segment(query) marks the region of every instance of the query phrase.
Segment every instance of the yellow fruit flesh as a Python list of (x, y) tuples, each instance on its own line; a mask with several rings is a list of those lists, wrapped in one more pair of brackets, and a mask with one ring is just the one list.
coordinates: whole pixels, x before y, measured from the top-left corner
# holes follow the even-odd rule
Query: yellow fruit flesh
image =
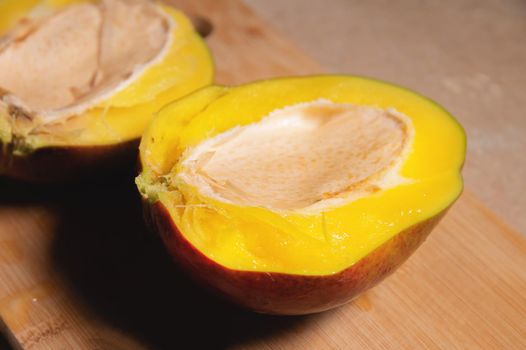
[[(24, 139), (29, 148), (58, 145), (73, 145), (84, 146), (112, 144), (140, 137), (154, 113), (166, 104), (187, 94), (211, 83), (213, 76), (213, 66), (210, 54), (203, 41), (195, 31), (187, 18), (180, 12), (170, 7), (162, 6), (162, 10), (176, 23), (170, 34), (171, 44), (161, 61), (147, 68), (140, 76), (124, 89), (85, 112), (59, 121), (36, 125)], [(69, 4), (81, 2), (76, 0), (66, 1), (38, 1), (8, 1), (1, 5), (6, 11), (0, 19), (0, 34), (10, 26), (37, 5), (48, 12)], [(0, 114), (0, 119), (9, 117)]]
[[(465, 151), (465, 137), (461, 128), (449, 114), (432, 102), (410, 91), (381, 82), (355, 77), (321, 76), (306, 78), (271, 80), (233, 88), (210, 87), (163, 109), (148, 129), (141, 144), (141, 160), (144, 170), (137, 180), (144, 193), (161, 201), (168, 209), (180, 231), (194, 246), (214, 261), (233, 269), (312, 275), (323, 275), (335, 273), (349, 267), (402, 230), (437, 214), (449, 206), (460, 194), (462, 187), (460, 171)], [(257, 122), (274, 110), (299, 103), (314, 101), (319, 99), (384, 109), (393, 108), (410, 118), (414, 131), (411, 149), (401, 164), (399, 175), (409, 180), (403, 183), (319, 212), (309, 213), (270, 210), (266, 208), (222, 202), (204, 195), (195, 187), (176, 180), (181, 163), (192, 149), (204, 141), (236, 126)]]

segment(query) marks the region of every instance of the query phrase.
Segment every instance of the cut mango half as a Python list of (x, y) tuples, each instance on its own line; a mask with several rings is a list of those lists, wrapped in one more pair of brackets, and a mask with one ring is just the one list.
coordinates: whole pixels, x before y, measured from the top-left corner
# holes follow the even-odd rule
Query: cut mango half
[[(0, 83), (0, 142), (3, 146), (0, 158), (0, 173), (30, 178), (40, 171), (34, 167), (41, 166), (43, 149), (62, 156), (56, 163), (70, 162), (81, 166), (82, 160), (68, 159), (63, 155), (67, 150), (82, 158), (82, 151), (86, 152), (90, 167), (96, 162), (95, 152), (103, 157), (112, 151), (112, 146), (121, 146), (139, 138), (155, 112), (169, 102), (211, 83), (213, 75), (213, 65), (209, 51), (186, 17), (174, 8), (145, 0), (53, 1), (5, 0), (0, 5)], [(39, 153), (36, 161), (30, 159), (33, 153)], [(67, 163), (63, 168), (72, 168)]]
[[(463, 130), (453, 117), (432, 101), (413, 92), (384, 82), (352, 76), (316, 76), (269, 80), (236, 87), (208, 87), (162, 109), (147, 130), (140, 145), (140, 161), (143, 169), (136, 181), (149, 209), (150, 217), (178, 262), (233, 300), (258, 311), (276, 313), (304, 313), (322, 310), (343, 303), (381, 279), (409, 256), (462, 191), (461, 168), (464, 160), (466, 140)], [(245, 290), (248, 284), (262, 293)], [(303, 304), (293, 300), (302, 297)]]

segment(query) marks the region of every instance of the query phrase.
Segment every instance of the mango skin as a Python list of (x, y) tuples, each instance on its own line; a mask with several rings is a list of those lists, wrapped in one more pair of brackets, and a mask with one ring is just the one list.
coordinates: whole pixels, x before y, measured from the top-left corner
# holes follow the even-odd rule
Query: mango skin
[(92, 179), (98, 176), (112, 176), (128, 171), (134, 167), (139, 140), (135, 139), (121, 143), (97, 146), (54, 146), (38, 148), (29, 154), (9, 156), (6, 151), (8, 146), (0, 142), (0, 174), (18, 180), (35, 183), (59, 183), (72, 182), (84, 179)]
[(159, 233), (170, 254), (176, 263), (197, 282), (207, 287), (220, 296), (235, 304), (259, 313), (282, 315), (300, 315), (316, 313), (331, 309), (347, 303), (377, 284), (396, 270), (402, 263), (406, 261), (423, 242), (444, 215), (447, 209), (428, 219), (412, 226), (397, 234), (353, 265), (336, 274), (314, 276), (267, 272), (243, 271), (230, 269), (215, 262), (207, 257), (188, 241), (174, 223), (167, 208), (159, 201), (152, 203), (144, 200), (145, 219), (155, 232)]

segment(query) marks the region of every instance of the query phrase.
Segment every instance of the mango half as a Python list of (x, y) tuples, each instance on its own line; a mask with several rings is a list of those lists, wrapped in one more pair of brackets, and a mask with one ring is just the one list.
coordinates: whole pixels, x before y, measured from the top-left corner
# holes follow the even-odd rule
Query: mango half
[(140, 149), (141, 172), (135, 181), (144, 200), (148, 220), (159, 233), (174, 259), (195, 278), (235, 303), (258, 312), (276, 314), (306, 314), (326, 310), (348, 302), (389, 275), (415, 251), (462, 191), (461, 168), (464, 160), (466, 140), (462, 127), (442, 108), (430, 100), (406, 89), (383, 82), (354, 76), (315, 76), (269, 80), (235, 87), (210, 86), (168, 106), (159, 112), (142, 138)]
[(179, 11), (171, 7), (144, 0), (110, 0), (90, 1), (68, 0), (5, 0), (0, 3), (0, 104), (0, 174), (22, 179), (41, 181), (57, 181), (96, 173), (108, 167), (118, 168), (124, 162), (131, 164), (135, 158), (140, 137), (155, 112), (168, 103), (213, 82), (213, 63), (208, 49), (187, 18)]

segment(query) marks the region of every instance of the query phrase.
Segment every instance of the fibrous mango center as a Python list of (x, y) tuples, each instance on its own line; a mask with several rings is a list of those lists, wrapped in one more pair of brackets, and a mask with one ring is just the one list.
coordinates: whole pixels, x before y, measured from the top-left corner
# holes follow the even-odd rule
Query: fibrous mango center
[(316, 101), (287, 107), (273, 112), (259, 122), (236, 128), (207, 140), (195, 148), (182, 163), (178, 178), (184, 182), (196, 187), (202, 194), (219, 200), (242, 205), (264, 207), (276, 210), (295, 210), (322, 209), (336, 202), (347, 201), (393, 186), (403, 181), (396, 173), (410, 142), (411, 134), (408, 118), (395, 111), (347, 104), (337, 104), (327, 101)]
[(26, 18), (4, 38), (0, 40), (0, 91), (6, 91), (1, 99), (26, 111), (37, 114), (47, 120), (80, 113), (130, 84), (147, 66), (160, 58), (169, 41), (170, 20), (150, 2), (141, 0), (103, 0), (98, 3), (80, 3), (51, 14), (34, 18)]

